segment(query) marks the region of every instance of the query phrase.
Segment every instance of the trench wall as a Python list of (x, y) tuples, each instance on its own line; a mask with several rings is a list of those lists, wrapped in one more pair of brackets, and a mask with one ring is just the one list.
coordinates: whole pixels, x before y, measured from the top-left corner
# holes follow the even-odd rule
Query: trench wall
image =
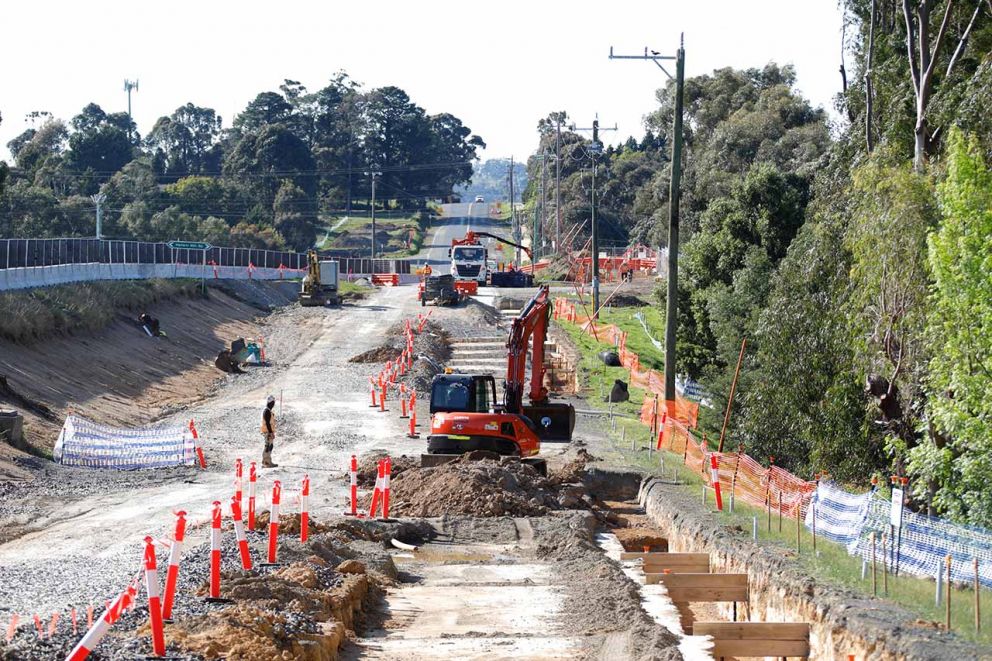
[(784, 549), (761, 547), (750, 539), (750, 531), (734, 531), (716, 521), (683, 486), (673, 485), (654, 478), (647, 478), (640, 485), (639, 502), (656, 526), (667, 533), (670, 552), (710, 553), (712, 572), (748, 573), (750, 577), (750, 600), (738, 613), (750, 621), (779, 622), (809, 622), (811, 626), (811, 659), (845, 659), (852, 653), (859, 659), (885, 660), (920, 659), (992, 659), (992, 650), (980, 647), (917, 620), (916, 616), (897, 605), (838, 587), (818, 583), (789, 560)]

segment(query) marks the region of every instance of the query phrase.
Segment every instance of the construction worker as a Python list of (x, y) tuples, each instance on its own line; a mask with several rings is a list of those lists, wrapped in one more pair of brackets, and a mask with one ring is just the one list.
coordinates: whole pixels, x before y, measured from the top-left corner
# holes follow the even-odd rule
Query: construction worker
[(273, 448), (276, 431), (276, 415), (274, 409), (276, 400), (273, 395), (269, 395), (262, 413), (261, 426), (261, 430), (264, 440), (264, 447), (262, 459), (262, 467), (278, 467), (271, 461), (271, 453)]
[(423, 274), (426, 276), (430, 276), (432, 273), (432, 269), (430, 265), (429, 264), (425, 264), (423, 268)]

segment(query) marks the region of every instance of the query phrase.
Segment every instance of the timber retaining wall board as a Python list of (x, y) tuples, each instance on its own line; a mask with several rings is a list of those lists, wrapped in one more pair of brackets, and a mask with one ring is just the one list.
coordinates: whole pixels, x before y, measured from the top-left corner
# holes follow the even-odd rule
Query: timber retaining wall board
[(685, 487), (647, 477), (640, 486), (639, 502), (655, 525), (667, 534), (671, 553), (708, 553), (711, 573), (746, 573), (750, 575), (749, 597), (745, 608), (737, 611), (752, 622), (810, 622), (810, 658), (819, 659), (847, 658), (848, 653), (859, 659), (897, 660), (912, 659), (952, 659), (956, 661), (992, 659), (992, 650), (972, 644), (955, 635), (917, 624), (917, 617), (900, 606), (837, 586), (817, 582), (780, 552), (754, 543), (748, 532), (734, 531), (719, 522)]

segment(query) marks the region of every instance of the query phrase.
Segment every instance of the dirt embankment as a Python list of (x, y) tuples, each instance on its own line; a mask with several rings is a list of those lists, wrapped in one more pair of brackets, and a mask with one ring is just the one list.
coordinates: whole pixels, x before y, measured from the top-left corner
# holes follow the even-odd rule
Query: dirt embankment
[[(20, 344), (0, 339), (0, 376), (6, 377), (6, 387), (0, 391), (0, 408), (20, 411), (24, 416), (24, 432), (29, 451), (43, 455), (51, 451), (65, 415), (71, 411), (98, 422), (114, 425), (131, 426), (148, 423), (165, 413), (200, 400), (225, 376), (212, 365), (218, 352), (236, 338), (265, 336), (268, 321), (263, 315), (274, 306), (293, 300), (292, 283), (259, 283), (226, 284), (224, 290), (208, 288), (208, 296), (153, 301), (139, 311), (119, 308), (100, 330), (76, 332)], [(0, 480), (24, 478), (28, 475), (16, 460), (28, 456), (0, 442)], [(159, 320), (166, 337), (150, 338), (135, 321), (142, 310)]]
[[(278, 567), (257, 564), (266, 557), (267, 535), (259, 531), (247, 534), (255, 567), (244, 571), (233, 541), (232, 524), (226, 524), (222, 533), (221, 598), (234, 600), (230, 605), (210, 605), (203, 600), (208, 595), (210, 550), (208, 544), (200, 544), (184, 552), (172, 622), (164, 626), (168, 657), (176, 659), (297, 659), (305, 661), (333, 661), (348, 632), (360, 628), (364, 611), (398, 575), (386, 548), (391, 537), (420, 544), (434, 533), (424, 522), (384, 522), (336, 519), (311, 521), (309, 541), (299, 542), (299, 515), (290, 515), (280, 525)], [(100, 658), (119, 659), (140, 658), (151, 652), (148, 610), (141, 594), (135, 608), (125, 614), (99, 646)], [(39, 659), (64, 658), (79, 639), (68, 626), (60, 626), (52, 636), (38, 637), (30, 627), (21, 626), (10, 643), (0, 642), (0, 659)], [(257, 528), (264, 530), (269, 517), (262, 511)]]

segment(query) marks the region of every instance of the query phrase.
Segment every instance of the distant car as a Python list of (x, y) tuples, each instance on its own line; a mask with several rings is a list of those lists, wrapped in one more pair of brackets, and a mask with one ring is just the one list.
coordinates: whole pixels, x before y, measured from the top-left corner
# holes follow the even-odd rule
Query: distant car
[(475, 197), (475, 203), (481, 203), (485, 202), (485, 200), (483, 196), (479, 195)]

